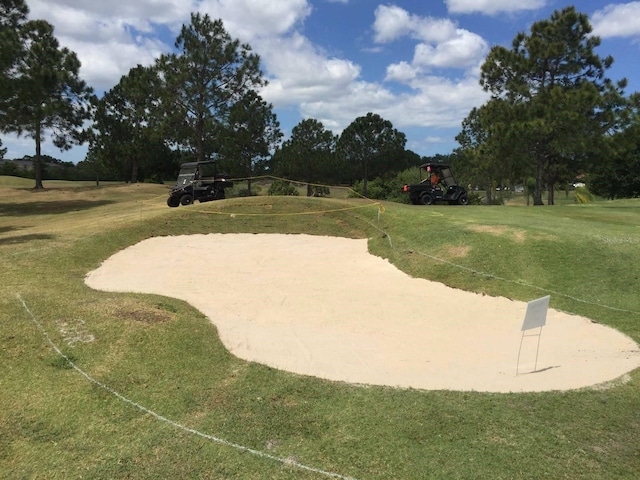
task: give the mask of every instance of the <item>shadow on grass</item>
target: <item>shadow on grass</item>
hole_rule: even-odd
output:
[[[41,201],[22,203],[6,203],[0,204],[0,215],[13,216],[22,216],[46,214],[63,214],[68,212],[86,210],[114,203],[114,201],[106,200],[98,200],[94,201],[88,200],[60,200],[56,201]]]
[[[45,234],[27,234],[29,235],[24,235],[5,238],[0,238],[0,245],[12,245],[24,243],[37,240],[50,240],[55,238],[55,235]]]

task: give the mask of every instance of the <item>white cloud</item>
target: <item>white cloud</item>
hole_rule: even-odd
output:
[[[546,0],[445,0],[449,13],[480,13],[488,15],[495,15],[502,12],[510,13],[527,10],[536,10],[545,6],[549,2]]]
[[[346,59],[331,58],[298,33],[283,37],[260,41],[257,48],[271,77],[270,83],[262,92],[264,97],[278,107],[297,104],[302,118],[316,118],[336,133],[340,132],[356,118],[370,112],[374,112],[391,121],[395,126],[418,127],[458,127],[472,106],[483,103],[486,96],[478,83],[477,76],[471,75],[460,80],[447,80],[441,77],[425,76],[425,70],[430,67],[452,67],[467,68],[476,67],[488,48],[480,36],[458,28],[450,21],[419,17],[394,7],[377,7],[374,29],[377,39],[389,41],[405,34],[424,41],[440,42],[431,47],[435,50],[434,60],[428,61],[417,54],[413,64],[402,62],[388,66],[386,80],[393,80],[410,86],[411,91],[400,94],[376,82],[361,79],[361,67]]]
[[[621,37],[640,36],[640,6],[640,2],[637,1],[624,4],[613,4],[607,5],[604,9],[596,11],[591,17],[591,21],[593,28],[593,33],[603,38],[614,37]]]
[[[114,86],[130,69],[138,64],[149,65],[161,54],[170,50],[174,39],[170,39],[171,44],[164,43],[157,35],[159,27],[167,28],[171,31],[176,31],[189,16],[193,3],[179,0],[143,0],[136,2],[125,0],[114,0],[107,2],[90,2],[79,0],[31,0],[30,5],[30,18],[40,18],[48,21],[55,26],[55,34],[62,46],[67,47],[76,53],[81,63],[81,76],[87,83],[98,91],[107,90]]]
[[[489,49],[488,45],[484,39],[475,33],[459,28],[450,19],[438,19],[413,15],[398,6],[379,6],[375,12],[374,33],[375,41],[382,43],[390,42],[406,35],[421,41],[415,48],[414,56],[411,66],[404,61],[397,64],[390,65],[387,69],[387,81],[393,80],[402,82],[406,79],[412,79],[421,71],[426,71],[433,68],[466,68],[475,67],[486,55]]]
[[[316,102],[305,102],[300,105],[300,111],[303,118],[315,118],[319,120],[329,129],[338,134],[358,117],[365,115],[369,112],[377,113],[387,119],[391,119],[386,114],[390,105],[393,105],[397,98],[393,93],[378,84],[370,82],[357,81],[350,84],[347,90],[339,97],[333,97],[329,96]]]
[[[406,94],[399,97],[399,101],[390,108],[390,118],[396,119],[392,122],[398,126],[416,126],[446,128],[453,127],[459,127],[461,122],[468,114],[472,106],[480,105],[486,101],[488,96],[481,88],[476,77],[470,76],[459,79],[451,79],[435,76],[423,76],[414,80],[411,85],[417,93]]]
[[[373,27],[374,33],[374,40],[379,43],[387,43],[404,36],[407,36],[429,42],[440,42],[445,41],[456,34],[456,24],[447,19],[438,19],[430,17],[422,17],[411,14],[402,8],[394,5],[389,6],[381,5],[375,9],[375,19]]]
[[[398,63],[387,66],[385,81],[396,81],[400,83],[407,83],[415,79],[419,72],[419,70],[414,66],[404,61]]]
[[[60,37],[61,42],[75,52],[81,61],[81,76],[91,86],[98,90],[107,90],[111,88],[133,67],[137,65],[151,65],[157,57],[168,50],[167,46],[155,40],[143,38],[138,41],[123,41],[116,38],[102,43],[96,43],[80,42],[72,38]]]
[[[422,76],[410,82],[412,91],[401,94],[395,93],[376,83],[358,81],[351,84],[343,96],[336,98],[327,97],[321,101],[300,104],[303,117],[315,118],[338,134],[356,118],[370,112],[374,112],[391,121],[395,127],[401,130],[405,128],[459,128],[462,120],[467,116],[472,106],[482,105],[488,97],[478,84],[477,77],[467,77],[457,80],[434,76]]]
[[[450,39],[435,46],[422,43],[416,46],[413,63],[417,66],[425,67],[464,68],[477,65],[478,61],[486,56],[489,48],[486,42],[479,36],[465,30],[458,30],[456,37]]]
[[[150,31],[150,24],[173,25],[180,26],[184,19],[188,19],[190,12],[196,10],[197,0],[138,0],[134,2],[126,0],[90,1],[84,0],[32,0],[28,2],[32,18],[38,18],[51,19],[56,25],[64,23],[66,17],[74,12],[82,12],[94,20],[105,19],[119,19],[143,31]]]
[[[390,6],[380,5],[375,12],[375,21],[373,27],[375,34],[375,41],[379,43],[383,43],[392,41],[406,34],[412,27],[413,20],[411,15],[405,10],[396,6]]]
[[[274,38],[260,42],[258,50],[262,57],[270,77],[269,84],[262,93],[266,100],[279,106],[294,105],[299,102],[315,102],[325,98],[333,98],[342,97],[347,94],[349,85],[360,76],[360,67],[350,61],[336,58],[327,58],[319,51],[304,37],[299,34],[284,38]]]
[[[343,97],[348,94],[350,85],[360,76],[360,67],[349,60],[328,56],[298,31],[305,20],[313,11],[307,0],[281,0],[277,2],[266,2],[262,0],[205,0],[198,9],[214,18],[222,18],[226,28],[232,36],[250,43],[254,51],[260,55],[269,84],[261,93],[265,100],[280,108],[299,105],[301,103],[310,105],[328,98],[334,99]]]
[[[283,35],[290,31],[297,25],[301,24],[312,10],[307,0],[281,0],[275,1],[253,0],[205,0],[199,5],[198,10],[203,13],[207,13],[213,18],[222,18],[226,28],[231,35],[240,39],[245,42],[252,42],[259,37]]]

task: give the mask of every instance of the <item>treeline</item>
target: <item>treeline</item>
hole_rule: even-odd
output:
[[[74,170],[80,176],[128,181],[159,181],[175,178],[180,162],[215,159],[223,171],[238,179],[267,174],[315,184],[346,184],[355,186],[363,195],[379,198],[396,198],[400,181],[411,183],[417,181],[416,165],[430,160],[406,149],[406,137],[387,120],[372,112],[355,119],[338,137],[316,119],[301,120],[285,142],[273,107],[258,94],[267,83],[260,67],[260,59],[248,45],[230,37],[221,21],[195,12],[176,38],[174,53],[161,55],[152,65],[134,67],[100,98],[77,76],[80,64],[74,52],[59,46],[51,25],[41,20],[26,21],[28,9],[23,0],[5,0],[0,7],[0,40],[3,52],[0,63],[0,130],[35,138],[34,172],[35,188],[43,188],[42,179],[54,173],[50,167],[44,170],[40,144],[44,134],[50,134],[54,144],[63,150],[88,141],[88,155]],[[491,95],[490,101],[470,112],[456,138],[461,147],[450,155],[436,158],[453,164],[460,183],[484,186],[489,204],[496,186],[531,185],[534,204],[542,204],[543,191],[552,205],[556,188],[583,176],[594,193],[611,198],[640,195],[640,123],[638,94],[624,97],[625,79],[615,84],[604,75],[614,60],[594,53],[601,40],[592,34],[587,17],[571,7],[555,12],[550,19],[532,24],[530,34],[518,33],[510,49],[494,46],[482,67],[480,83]],[[60,172],[70,175],[73,169],[65,166]]]
[[[101,176],[95,171],[94,166],[85,162],[76,163],[63,161],[59,159],[46,155],[41,155],[41,172],[42,180],[94,181],[122,181],[116,172],[106,172]],[[25,156],[18,159],[0,161],[0,175],[12,176],[31,179],[35,179],[34,157],[30,156]],[[145,181],[150,181],[153,179],[145,179]]]

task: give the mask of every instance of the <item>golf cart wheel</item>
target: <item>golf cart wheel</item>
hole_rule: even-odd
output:
[[[190,195],[186,194],[188,195],[183,195],[180,199],[180,201],[181,205],[185,206],[190,205],[193,203],[193,199],[192,195]]]
[[[420,204],[425,205],[432,205],[433,203],[433,198],[430,194],[426,193],[423,193],[420,197]]]
[[[180,199],[170,196],[167,200],[167,205],[172,208],[177,207],[180,205]]]
[[[458,199],[458,204],[461,205],[468,205],[469,201],[468,197],[466,194],[462,194]]]

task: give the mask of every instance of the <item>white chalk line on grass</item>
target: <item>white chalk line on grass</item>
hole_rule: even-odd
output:
[[[59,349],[50,337],[45,329],[28,307],[26,303],[19,294],[16,294],[17,299],[19,300],[33,322],[44,336],[46,340],[56,353],[60,356],[76,371],[82,375],[85,379],[110,393],[120,400],[161,421],[181,430],[195,435],[221,445],[225,446],[263,458],[323,476],[343,480],[358,480],[353,477],[346,476],[305,465],[292,458],[282,458],[248,447],[190,428],[161,415],[129,399],[103,383],[95,379],[81,369],[67,356]]]

